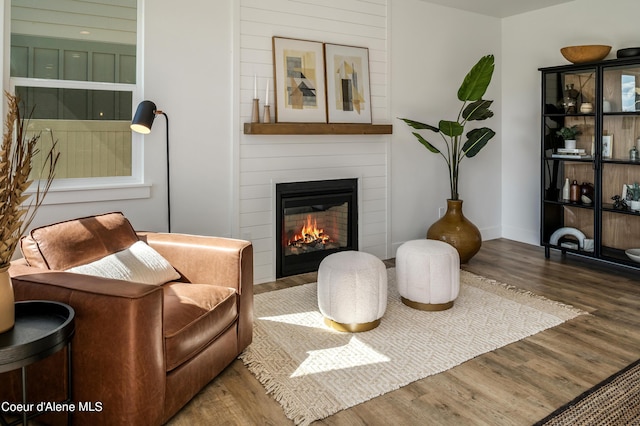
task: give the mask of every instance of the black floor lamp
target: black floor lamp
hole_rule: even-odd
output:
[[[156,105],[152,101],[146,100],[141,102],[138,106],[130,127],[135,132],[143,134],[149,134],[156,115],[162,114],[166,120],[166,154],[167,176],[167,201],[168,223],[168,232],[171,233],[171,212],[170,189],[170,177],[169,144],[169,120],[167,114],[162,111],[157,109]]]

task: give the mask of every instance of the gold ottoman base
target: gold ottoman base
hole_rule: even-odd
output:
[[[341,332],[353,332],[351,333],[359,332],[363,332],[371,330],[375,328],[380,324],[381,320],[379,319],[371,322],[363,323],[354,323],[346,324],[337,322],[330,319],[324,316],[324,323],[329,327]]]
[[[429,311],[443,311],[449,309],[454,306],[454,301],[449,302],[440,304],[429,304],[417,302],[407,299],[401,296],[401,301],[406,305],[410,307],[418,310]]]

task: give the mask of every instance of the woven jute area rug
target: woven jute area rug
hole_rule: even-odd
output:
[[[397,289],[394,269],[388,269],[388,305],[380,326],[370,331],[361,333],[341,333],[326,327],[317,306],[317,287],[316,283],[260,294],[255,297],[255,321],[253,342],[240,357],[265,388],[282,406],[286,415],[297,424],[305,425],[398,388],[425,377],[445,371],[470,359],[555,326],[584,313],[576,309],[461,270],[461,290],[453,308],[440,312],[427,312],[415,310],[402,304]]]
[[[640,359],[582,394],[534,425],[538,426],[617,426],[640,425]]]

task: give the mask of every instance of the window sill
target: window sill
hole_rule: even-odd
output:
[[[71,185],[67,184],[55,186],[52,186],[43,201],[43,205],[67,204],[106,201],[135,199],[150,198],[151,190],[151,184],[147,183],[123,183],[97,184],[81,184]],[[35,186],[26,191],[34,195],[35,192]]]

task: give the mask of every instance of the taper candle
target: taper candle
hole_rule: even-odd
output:
[[[258,99],[257,92],[257,77],[255,73],[254,75],[254,99]]]
[[[267,80],[266,90],[265,101],[265,106],[268,106],[269,104],[269,80]]]

